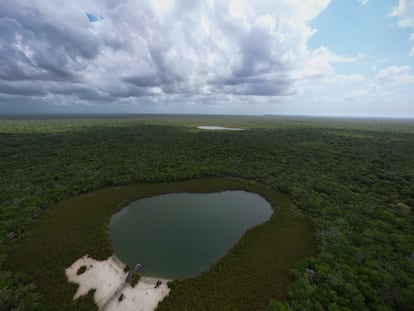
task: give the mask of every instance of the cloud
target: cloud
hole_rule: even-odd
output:
[[[414,45],[413,45],[410,51],[410,54],[409,55],[413,57],[414,57]],[[410,41],[414,41],[414,33],[412,33],[409,38]]]
[[[358,0],[358,1],[361,5],[365,5],[368,4],[369,0]]]
[[[406,65],[404,66],[391,66],[383,69],[379,71],[375,77],[377,81],[378,80],[384,82],[414,82],[414,77],[410,73],[410,67]]]
[[[169,101],[163,97],[177,96],[187,100],[189,96],[213,96],[225,99],[247,96],[290,96],[298,92],[298,80],[308,77],[298,75],[298,71],[311,66],[313,76],[324,76],[330,62],[351,60],[342,56],[337,56],[332,52],[325,58],[315,55],[322,52],[309,50],[307,42],[316,30],[309,27],[308,22],[320,14],[329,4],[331,0],[312,0],[304,2],[297,0],[258,1],[236,0],[222,1],[148,0],[136,2],[131,0],[111,1],[86,1],[75,0],[64,4],[49,0],[35,2],[27,0],[15,0],[12,6],[2,1],[0,6],[0,94],[33,100],[42,96],[44,101],[60,99],[64,102],[89,101],[93,103],[122,103],[126,100],[152,102]],[[319,65],[315,67],[314,58],[319,58]]]
[[[293,75],[296,79],[300,81],[306,79],[320,79],[327,76],[331,76],[334,72],[332,64],[337,63],[350,63],[357,62],[365,56],[363,54],[359,54],[355,56],[349,56],[339,55],[335,53],[327,47],[322,46],[320,47],[308,52],[305,58],[303,65],[300,69],[295,71]]]
[[[358,61],[364,57],[361,53],[356,56],[349,56],[339,55],[335,53],[331,50],[325,47],[326,46],[321,46],[310,53],[311,56],[316,57],[321,59],[325,62],[328,63],[352,63]]]
[[[388,76],[392,80],[380,80],[375,78],[370,78],[360,74],[337,74],[333,73],[318,80],[316,84],[307,79],[302,85],[303,89],[301,90],[300,94],[292,98],[288,104],[280,104],[278,111],[286,111],[290,114],[301,114],[335,116],[353,116],[364,117],[368,116],[381,117],[401,117],[405,118],[414,117],[413,102],[414,104],[414,95],[412,91],[412,87],[414,80],[404,82],[398,79],[407,74],[407,69],[403,69],[396,72],[394,81],[390,72]],[[385,79],[385,75],[381,78]]]
[[[339,106],[339,101],[344,100],[350,105],[381,102],[380,97],[390,104],[395,97],[392,87],[400,92],[403,100],[412,103],[412,90],[408,86],[412,78],[409,66],[382,68],[372,80],[360,75],[337,75],[333,67],[337,63],[351,63],[366,60],[364,55],[341,55],[324,46],[311,49],[307,43],[316,31],[308,24],[329,6],[331,0],[268,0],[254,1],[246,0],[210,1],[166,0],[128,0],[88,1],[74,0],[69,2],[14,0],[12,6],[0,1],[0,112],[14,111],[25,112],[33,111],[48,112],[70,111],[151,112],[267,113],[276,107],[293,112],[296,104],[304,113],[311,112],[312,103],[324,102],[327,110]],[[410,27],[411,2],[401,1],[392,14],[400,27]]]
[[[399,2],[397,6],[393,8],[393,9],[389,15],[398,19],[397,23],[398,27],[405,28],[414,28],[414,1],[412,0],[399,0]]]
[[[389,15],[397,19],[397,26],[400,28],[414,29],[414,0],[399,0],[399,2],[397,6],[393,8]],[[414,45],[410,50],[409,54],[410,56],[414,56]],[[414,40],[414,34],[411,34],[410,38],[409,39],[410,41]]]

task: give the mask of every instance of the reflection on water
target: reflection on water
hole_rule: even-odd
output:
[[[143,199],[133,202],[112,217],[110,224],[110,236],[117,256],[131,266],[140,263],[143,267],[141,273],[145,275],[168,278],[179,278],[195,275],[207,269],[214,262],[223,256],[241,237],[246,230],[269,219],[272,213],[272,209],[269,203],[262,197],[257,194],[243,191],[225,191],[218,193],[197,194],[185,193],[176,193],[161,195]]]

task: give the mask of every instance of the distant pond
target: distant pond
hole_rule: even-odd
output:
[[[134,201],[114,215],[111,219],[109,229],[110,235],[116,255],[124,262],[132,266],[138,263],[142,265],[141,274],[147,276],[177,279],[196,275],[208,269],[210,265],[225,255],[228,251],[242,236],[249,228],[267,221],[273,212],[270,203],[258,194],[244,191],[226,191],[214,193],[175,193],[159,195]]]

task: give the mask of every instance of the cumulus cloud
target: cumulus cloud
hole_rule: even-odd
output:
[[[325,75],[330,69],[330,62],[352,60],[342,56],[337,56],[327,49],[313,51],[308,49],[307,42],[315,31],[307,23],[320,14],[329,4],[330,0],[312,0],[304,2],[298,0],[256,1],[238,0],[220,1],[156,0],[84,1],[76,0],[64,3],[48,0],[39,1],[15,0],[12,5],[3,0],[0,4],[0,102],[9,101],[14,96],[28,100],[60,100],[66,103],[119,103],[135,101],[157,102],[173,96],[188,100],[189,96],[220,97],[224,100],[245,96],[288,96],[298,93],[298,80]]]
[[[402,28],[414,28],[414,1],[412,0],[399,0],[399,2],[397,6],[391,11],[390,15],[397,18],[398,20],[397,25]]]
[[[376,76],[376,80],[383,81],[388,82],[386,81],[397,82],[414,82],[414,77],[410,73],[410,67],[406,65],[404,66],[390,66],[379,71]]]
[[[397,19],[397,26],[401,28],[403,28],[414,29],[414,0],[399,0],[398,5],[394,7],[390,14],[390,16],[391,16]],[[409,54],[410,56],[414,56],[414,45],[410,50]],[[409,39],[410,41],[414,40],[414,34],[411,34],[410,38]]]
[[[12,4],[0,0],[0,112],[14,111],[19,112],[57,112],[74,107],[91,112],[102,111],[134,111],[133,107],[139,106],[141,112],[160,112],[267,113],[276,105],[283,111],[285,105],[298,105],[303,113],[312,113],[306,105],[312,101],[335,105],[335,101],[344,100],[353,105],[357,103],[379,102],[378,98],[394,98],[391,87],[399,83],[401,94],[412,94],[408,82],[413,80],[408,66],[382,68],[372,80],[360,75],[337,75],[333,67],[335,63],[352,63],[363,59],[364,55],[338,55],[327,47],[309,48],[308,41],[316,31],[308,24],[329,6],[330,0],[263,0],[259,1],[241,0],[141,0],[74,1],[62,2],[50,0],[35,1],[27,0],[14,0]],[[399,27],[412,28],[412,1],[401,1],[392,13]],[[405,101],[411,103],[413,97],[406,97]]]

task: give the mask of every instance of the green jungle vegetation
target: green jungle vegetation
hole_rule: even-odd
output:
[[[243,189],[261,194],[277,209],[269,221],[248,231],[227,256],[212,266],[211,270],[195,278],[172,282],[173,289],[169,298],[170,304],[166,304],[166,309],[174,310],[185,309],[238,309],[242,310],[265,309],[270,297],[284,297],[290,278],[289,272],[299,260],[313,255],[315,246],[311,227],[303,216],[294,212],[287,197],[259,184],[232,179],[214,178],[204,178],[190,181],[160,184],[152,183],[110,187],[64,200],[48,208],[11,248],[5,263],[5,267],[13,271],[24,271],[33,277],[40,293],[44,296],[46,302],[40,309],[45,310],[95,310],[92,294],[79,302],[72,299],[78,285],[68,283],[64,270],[86,253],[95,259],[103,260],[112,255],[113,251],[109,237],[108,227],[111,216],[129,201],[162,193],[179,192],[216,192],[222,190]],[[220,298],[217,306],[216,296]]]
[[[292,232],[307,231],[296,241],[308,241],[303,255],[313,255],[296,263],[291,261],[290,276],[282,289],[267,289],[266,283],[278,284],[278,276],[271,274],[280,268],[265,265],[263,269],[271,272],[258,284],[247,265],[236,279],[259,287],[256,295],[266,294],[267,310],[414,310],[414,123],[408,120],[317,119],[307,118],[190,116],[135,116],[120,118],[95,118],[24,120],[0,120],[0,306],[1,310],[45,310],[50,304],[47,289],[63,297],[58,309],[90,310],[92,302],[90,294],[76,302],[70,301],[77,285],[66,282],[63,267],[52,259],[62,256],[60,263],[67,266],[86,253],[100,260],[112,251],[104,226],[113,211],[121,207],[116,196],[111,195],[114,205],[101,206],[94,216],[96,224],[81,226],[88,217],[91,221],[90,204],[87,209],[68,203],[111,189],[120,193],[134,187],[151,187],[152,183],[174,182],[209,177],[231,177],[239,183],[245,180],[246,187],[258,187],[262,184],[276,191],[286,193],[293,203],[279,209],[271,219],[292,224]],[[254,295],[249,298],[236,296],[239,284],[232,282],[231,266],[237,257],[244,255],[247,260],[267,261],[259,252],[260,244],[249,241],[268,240],[270,221],[249,231],[233,249],[209,271],[197,277],[171,283],[172,293],[160,304],[159,309],[192,310],[196,309],[217,310],[253,308],[248,303],[264,299]],[[194,128],[200,125],[212,125],[247,128],[243,132],[204,131]],[[221,297],[212,293],[211,281],[221,280]],[[65,249],[52,241],[63,241],[76,245]],[[55,232],[65,232],[63,238],[41,229],[52,227]],[[306,219],[310,221],[316,240],[316,249],[309,230]],[[229,271],[229,281],[218,276],[222,269]],[[32,268],[43,263],[41,278]],[[38,256],[47,247],[51,257]],[[66,205],[66,218],[57,207]],[[43,234],[44,240],[32,240],[37,234]],[[257,246],[257,253],[245,251]],[[131,193],[124,198],[131,200]],[[304,226],[296,226],[301,220]]]

